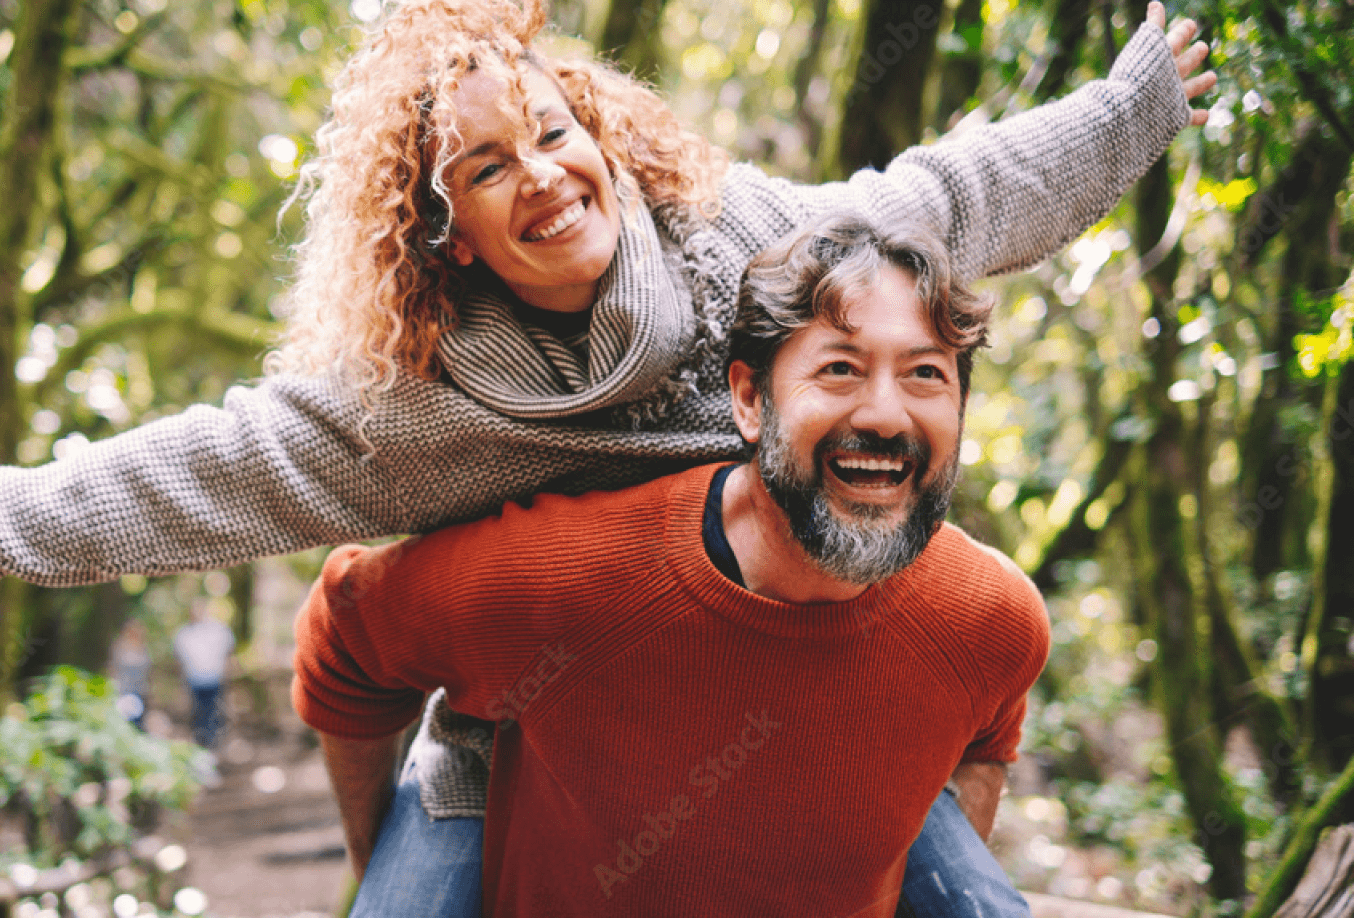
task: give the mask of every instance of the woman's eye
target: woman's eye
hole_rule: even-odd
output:
[[[839,361],[828,364],[824,369],[827,376],[848,376],[854,374],[854,368],[849,362],[843,361]]]
[[[568,129],[563,126],[546,129],[542,134],[540,140],[540,146],[546,146],[555,143],[563,139],[568,134]]]
[[[471,180],[471,185],[480,185],[490,180],[500,173],[503,164],[497,163],[491,163],[485,165],[473,174]]]
[[[913,372],[917,376],[924,379],[944,380],[944,375],[939,368],[931,365],[922,365],[915,368]]]

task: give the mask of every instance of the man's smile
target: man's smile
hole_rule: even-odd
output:
[[[879,489],[903,485],[915,470],[916,465],[913,461],[903,458],[851,452],[839,452],[827,455],[825,464],[832,475],[848,486]]]

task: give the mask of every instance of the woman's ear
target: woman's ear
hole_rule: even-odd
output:
[[[475,252],[454,233],[447,239],[448,253],[452,259],[463,267],[467,267],[472,264],[475,258]]]
[[[728,372],[734,421],[744,439],[751,444],[757,443],[760,437],[762,396],[754,380],[754,372],[748,364],[740,360],[735,360],[730,364]]]

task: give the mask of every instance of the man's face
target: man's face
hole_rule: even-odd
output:
[[[846,313],[847,333],[820,319],[796,333],[779,349],[770,378],[770,398],[761,401],[757,465],[768,492],[786,514],[792,533],[809,556],[825,571],[848,582],[873,584],[913,562],[946,514],[956,477],[963,408],[955,350],[938,339],[923,312],[911,274],[890,265],[883,268],[875,284],[859,292]]]

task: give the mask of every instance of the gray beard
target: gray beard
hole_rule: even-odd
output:
[[[797,463],[774,408],[765,398],[761,414],[762,433],[755,457],[760,476],[769,494],[785,513],[793,536],[816,566],[829,575],[846,582],[863,585],[881,582],[911,564],[922,552],[946,516],[957,479],[958,449],[950,463],[931,483],[917,488],[914,507],[901,522],[889,523],[887,517],[894,508],[872,504],[846,503],[842,508],[850,519],[842,519],[832,509],[822,484],[822,460],[827,451],[844,449],[909,459],[916,464],[911,476],[915,484],[926,480],[931,453],[922,443],[902,436],[887,440],[870,433],[828,437],[815,446],[813,467],[804,470]]]

